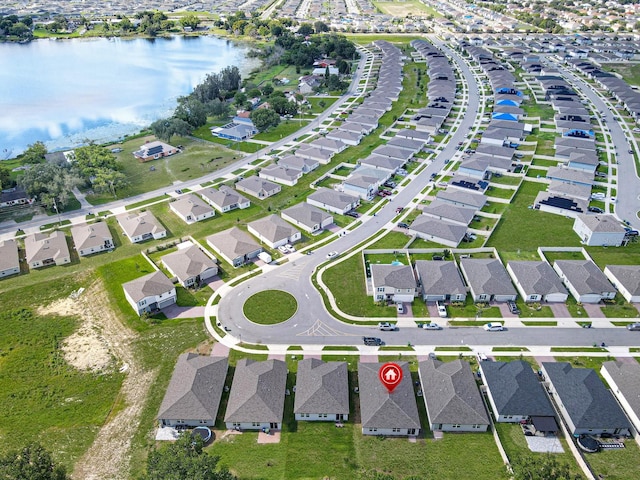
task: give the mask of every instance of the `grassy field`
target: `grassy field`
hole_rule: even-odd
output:
[[[640,85],[640,65],[636,64],[626,63],[608,63],[603,65],[603,69],[607,71],[612,71],[618,73],[622,76],[625,81],[631,85]]]
[[[287,292],[276,290],[266,290],[257,293],[248,298],[243,307],[243,314],[252,322],[262,325],[273,325],[288,320],[296,312],[298,305],[295,297]]]
[[[404,18],[409,15],[414,16],[425,16],[440,17],[443,15],[433,8],[428,6],[421,2],[413,0],[408,1],[397,2],[391,1],[374,1],[373,3],[382,13],[398,17]]]

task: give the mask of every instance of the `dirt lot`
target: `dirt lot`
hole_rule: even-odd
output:
[[[63,348],[67,361],[78,369],[97,371],[116,367],[122,372],[126,372],[126,377],[115,403],[118,408],[107,417],[94,442],[83,457],[79,459],[72,474],[74,479],[91,480],[123,479],[127,477],[130,460],[130,444],[138,424],[141,411],[156,373],[155,371],[144,371],[137,364],[132,346],[137,334],[125,326],[111,309],[101,280],[97,280],[75,300],[70,298],[60,300],[40,310],[43,313],[80,316],[82,324],[78,331],[68,338],[64,343]]]

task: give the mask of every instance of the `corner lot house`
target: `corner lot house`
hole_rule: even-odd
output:
[[[372,264],[370,267],[371,272],[372,290],[374,301],[412,302],[417,294],[416,282],[412,267],[409,265]]]
[[[309,233],[319,232],[333,224],[333,216],[322,210],[313,206],[308,203],[301,203],[285,209],[281,213],[281,217],[285,220],[301,228]]]
[[[258,254],[262,252],[263,248],[248,234],[237,227],[232,228],[207,237],[206,241],[211,247],[218,254],[231,265],[238,267],[258,257]]]
[[[250,201],[245,197],[236,192],[235,190],[222,184],[217,191],[215,188],[209,188],[199,191],[200,194],[205,201],[222,213],[224,213],[238,208],[243,209],[250,207]]]
[[[598,303],[604,299],[614,299],[616,291],[615,288],[603,273],[592,260],[556,260],[554,263],[554,269],[563,281],[576,301],[583,303]]]
[[[177,148],[160,141],[154,141],[146,143],[140,147],[138,151],[133,152],[133,154],[140,162],[144,162],[172,155],[179,152]]]
[[[640,302],[640,265],[607,265],[605,267],[604,274],[618,290],[623,297],[629,302]]]
[[[217,262],[198,247],[190,242],[186,242],[177,246],[178,250],[162,257],[161,261],[170,273],[178,278],[181,285],[186,288],[199,285],[202,282],[218,274],[218,269]]]
[[[460,260],[460,267],[475,302],[484,302],[495,301],[502,302],[510,300],[516,300],[517,293],[511,282],[510,278],[506,270],[502,264],[498,259],[472,259],[468,258]]]
[[[284,406],[287,371],[286,363],[279,360],[268,360],[260,362],[249,359],[241,359],[237,363],[226,412],[225,421],[227,429],[258,430],[265,428],[281,430]]]
[[[54,265],[62,265],[70,262],[71,260],[65,234],[61,231],[55,231],[48,234],[42,233],[37,233],[28,236],[24,239],[26,254],[26,260],[30,268],[39,268]]]
[[[228,361],[226,357],[220,357],[204,356],[193,353],[184,353],[179,356],[157,417],[161,426],[175,426],[182,425],[193,427],[204,425],[212,427],[215,422],[223,390],[228,368]]]
[[[110,230],[106,222],[97,222],[90,224],[85,224],[72,227],[71,232],[75,247],[80,256],[86,256],[94,253],[113,250],[115,248]]]
[[[140,315],[146,312],[149,313],[165,308],[176,303],[177,297],[176,291],[172,282],[168,279],[164,273],[157,271],[123,284],[122,286],[124,291],[125,297],[134,310]]]
[[[240,191],[261,199],[270,197],[280,192],[282,187],[276,183],[254,176],[252,176],[239,181],[235,184],[235,188]]]
[[[169,203],[170,209],[184,221],[188,224],[191,224],[215,216],[215,210],[196,195],[190,194],[183,196],[176,200]]]
[[[293,243],[301,239],[301,232],[277,215],[273,214],[264,218],[253,221],[248,224],[248,231],[271,248],[275,248],[288,243]]]
[[[580,238],[582,243],[589,246],[621,246],[624,240],[626,232],[617,219],[612,215],[591,215],[583,214],[576,217],[573,226],[573,230],[577,233]]]
[[[555,419],[555,412],[541,382],[537,378],[530,365],[523,360],[507,362],[497,362],[489,361],[479,362],[480,369],[483,381],[487,388],[487,396],[497,422],[517,423],[534,416],[539,417],[551,417]]]
[[[467,294],[467,290],[460,273],[455,263],[451,261],[437,261],[417,260],[415,263],[415,270],[418,283],[418,289],[422,295],[424,302],[447,301],[460,301],[464,302]]]
[[[484,404],[469,363],[459,359],[446,363],[433,359],[429,359],[419,363],[419,375],[431,431],[482,432],[487,431],[490,423]]]
[[[611,391],[618,401],[626,414],[631,421],[636,432],[640,430],[640,365],[636,362],[631,363],[614,361],[603,362],[600,372],[610,387]]]
[[[117,220],[124,233],[132,243],[137,243],[152,239],[158,239],[166,237],[167,231],[151,212],[145,211],[146,212],[126,213],[118,216]]]
[[[568,427],[569,433],[573,435],[587,434],[598,435],[605,433],[617,435],[629,435],[631,426],[627,418],[611,392],[607,388],[594,370],[586,368],[574,368],[567,362],[543,362],[540,367],[549,385],[549,390],[553,394],[560,412]]]
[[[0,278],[1,278],[20,273],[19,255],[17,243],[12,239],[7,239],[9,240],[0,241]]]
[[[401,382],[391,393],[383,386],[378,377],[378,373],[383,363],[359,363],[358,370],[359,394],[362,429],[363,435],[404,436],[417,436],[420,432],[420,422],[415,395],[407,362],[397,362],[403,372],[403,377]]]
[[[360,202],[359,197],[327,188],[319,188],[318,190],[307,197],[306,202],[310,204],[318,207],[333,213],[343,215],[359,206]]]
[[[348,375],[346,362],[324,362],[318,359],[309,358],[299,361],[296,380],[294,411],[296,421],[348,421],[349,409],[349,394]]]
[[[507,269],[514,281],[516,287],[519,293],[525,302],[566,302],[568,296],[568,292],[557,274],[547,262],[543,261],[512,261],[507,264]]]

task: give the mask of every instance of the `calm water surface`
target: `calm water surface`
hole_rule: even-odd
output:
[[[50,151],[77,146],[89,139],[99,142],[118,139],[127,134],[135,133],[155,120],[171,113],[175,107],[177,97],[188,94],[210,72],[218,72],[226,66],[235,65],[239,67],[244,78],[258,63],[246,57],[249,47],[237,45],[215,37],[178,37],[164,39],[136,39],[130,40],[108,39],[39,40],[26,44],[0,44],[0,159],[11,158],[24,150],[27,145],[39,140],[44,141]]]

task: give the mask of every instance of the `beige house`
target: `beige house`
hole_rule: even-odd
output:
[[[134,310],[140,315],[146,312],[149,313],[165,308],[176,303],[177,297],[176,290],[172,282],[168,279],[164,273],[157,271],[126,283],[122,285],[124,291],[125,297]]]
[[[41,233],[36,233],[25,238],[26,260],[30,268],[39,268],[52,265],[61,265],[71,262],[70,254],[65,234],[60,231],[55,231],[49,234]]]
[[[213,258],[209,256],[198,247],[190,242],[186,242],[177,246],[178,250],[162,257],[162,263],[171,274],[178,278],[180,284],[186,288],[198,285],[203,281],[217,275],[218,271],[217,261]]]
[[[71,228],[71,233],[76,250],[80,256],[86,256],[95,253],[112,250],[115,248],[112,236],[108,226],[106,222],[95,222],[97,223],[79,225]]]
[[[183,196],[169,204],[171,210],[188,224],[190,224],[210,218],[215,216],[215,210],[196,195],[189,194]]]
[[[140,212],[126,213],[118,216],[117,219],[124,233],[132,243],[137,243],[151,239],[158,239],[166,237],[167,231],[150,211]]]
[[[0,241],[0,278],[1,278],[20,273],[19,255],[17,243],[12,238],[4,241]]]

